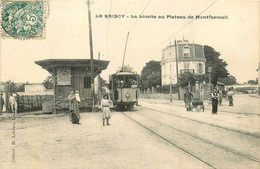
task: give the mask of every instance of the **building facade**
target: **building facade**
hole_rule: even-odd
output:
[[[205,64],[206,60],[205,58],[203,46],[198,44],[190,43],[189,42],[185,40],[186,41],[177,41],[176,46],[175,48],[175,45],[170,45],[163,49],[162,52],[161,67],[162,85],[165,85],[170,84],[170,79],[172,80],[172,84],[176,84],[177,83],[176,62],[176,54],[177,56],[178,70],[178,74],[179,76],[186,72],[189,72],[195,75],[204,75],[205,73]]]

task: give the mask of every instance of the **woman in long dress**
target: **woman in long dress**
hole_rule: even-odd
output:
[[[72,123],[79,123],[80,116],[79,111],[79,102],[76,97],[77,96],[77,92],[75,95],[74,92],[75,91],[71,91],[68,97],[69,103],[69,109],[70,117],[70,121],[72,121]],[[76,117],[73,115],[74,113],[76,116]]]

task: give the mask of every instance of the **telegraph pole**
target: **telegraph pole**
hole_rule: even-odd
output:
[[[170,64],[170,102],[172,102],[172,68]]]
[[[208,67],[209,77],[209,101],[213,100],[212,99],[211,96],[212,88],[211,77],[212,67],[210,66]]]
[[[175,39],[175,48],[176,62],[176,70],[177,82],[177,86],[178,96],[178,100],[180,100],[180,94],[179,87],[179,83],[178,70],[178,66],[177,53],[177,44]]]
[[[97,101],[98,99],[98,106],[100,104],[101,100],[101,94],[100,87],[101,89],[100,82],[100,73],[98,76],[98,88],[97,93],[98,91],[97,95],[98,97]],[[98,52],[98,60],[100,60],[100,52]]]
[[[88,13],[89,29],[89,36],[90,52],[90,57],[91,73],[91,82],[92,98],[92,112],[95,105],[95,100],[94,85],[94,74],[93,59],[93,51],[92,36],[92,32],[91,17],[90,4],[89,0],[87,1],[88,9]]]

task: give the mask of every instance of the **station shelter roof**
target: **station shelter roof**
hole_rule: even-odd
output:
[[[87,68],[90,70],[91,65],[90,64],[90,59],[45,59],[47,60],[43,60],[35,61],[36,64],[40,66],[44,69],[48,71],[49,73],[53,75],[53,68],[60,67],[66,67],[79,68],[77,67]],[[93,59],[93,64],[95,76],[100,73],[101,73],[101,71],[106,69],[109,63],[109,61]]]

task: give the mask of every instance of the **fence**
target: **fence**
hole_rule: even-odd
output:
[[[30,111],[37,110],[42,110],[42,104],[44,101],[53,100],[53,95],[21,95],[23,96],[18,96],[18,112]]]

